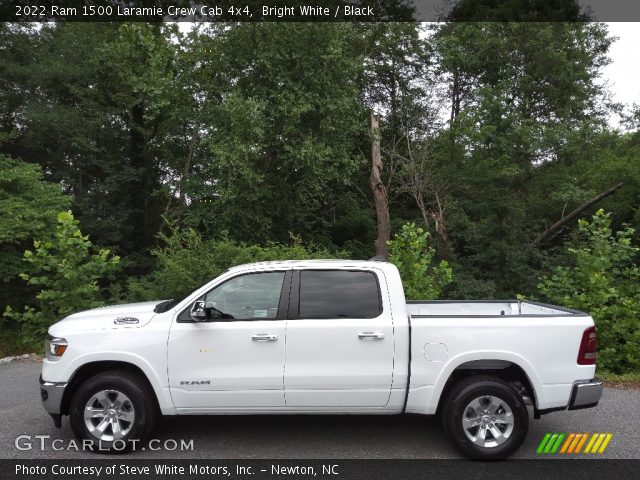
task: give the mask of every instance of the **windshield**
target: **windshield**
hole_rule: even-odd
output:
[[[184,300],[194,292],[202,287],[212,280],[208,280],[201,284],[196,288],[191,290],[180,296],[173,299],[166,300],[159,303],[154,307],[154,312],[159,313],[163,313],[171,309]]]
[[[163,313],[169,310],[181,302],[189,296],[195,290],[191,290],[185,294],[174,299],[166,300],[159,303],[154,307],[154,312],[159,313]]]

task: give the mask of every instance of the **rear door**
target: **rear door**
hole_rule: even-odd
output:
[[[388,403],[392,383],[394,352],[393,323],[384,276],[380,270],[306,269],[294,272],[287,326],[285,377],[285,400],[287,407],[316,407],[334,409],[361,407],[383,407]]]

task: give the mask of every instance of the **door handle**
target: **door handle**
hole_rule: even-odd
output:
[[[361,340],[380,340],[384,339],[384,333],[382,332],[360,332],[357,337]]]
[[[253,334],[251,338],[252,338],[252,341],[263,342],[268,342],[277,341],[278,337],[277,335],[273,334]]]

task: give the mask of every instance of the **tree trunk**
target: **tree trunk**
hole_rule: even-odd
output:
[[[459,74],[455,71],[453,78],[452,90],[451,97],[451,104],[450,121],[452,125],[459,114],[460,110],[460,105],[461,101],[460,96],[460,91]]]
[[[388,193],[382,178],[383,163],[382,161],[380,145],[379,116],[372,112],[371,117],[372,148],[371,153],[371,160],[372,164],[370,178],[370,185],[374,198],[377,221],[377,237],[375,241],[375,246],[376,256],[382,256],[386,259],[389,255],[387,242],[390,238],[390,219],[388,199]]]
[[[444,209],[441,202],[440,203],[440,198],[437,192],[435,192],[435,197],[437,208],[437,212],[432,212],[432,218],[434,221],[436,230],[441,238],[446,248],[449,257],[453,256],[453,247],[449,238],[448,235],[444,219]]]
[[[435,197],[438,211],[435,211],[427,208],[421,191],[416,191],[412,194],[414,199],[422,216],[424,223],[427,228],[429,227],[430,220],[434,222],[434,226],[436,231],[440,237],[445,247],[447,257],[451,258],[453,254],[453,247],[449,238],[444,220],[444,211],[437,192],[435,193]]]
[[[536,243],[541,243],[555,236],[562,227],[567,223],[574,220],[576,218],[587,209],[601,200],[609,196],[625,184],[621,182],[611,188],[603,192],[577,208],[567,215],[556,222],[539,235],[536,239]]]
[[[131,240],[134,251],[144,251],[149,245],[151,236],[149,231],[148,214],[147,208],[150,194],[151,170],[145,149],[145,123],[144,118],[145,108],[142,100],[138,100],[131,108],[129,131],[129,164],[132,172],[128,184],[129,212],[129,222],[136,233]]]

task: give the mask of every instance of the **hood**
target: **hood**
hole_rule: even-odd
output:
[[[162,301],[156,301],[144,302],[102,307],[79,312],[68,316],[50,328],[55,331],[63,330],[86,331],[139,328],[149,323],[156,314],[154,311],[155,306]],[[121,319],[118,323],[115,321]]]

